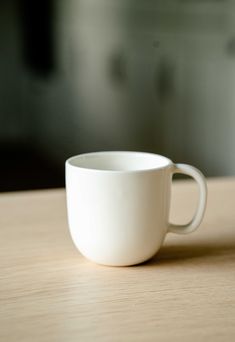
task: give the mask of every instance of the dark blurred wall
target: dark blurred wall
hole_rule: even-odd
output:
[[[37,90],[33,90],[33,79],[42,78],[47,82],[49,73],[52,68],[52,37],[48,38],[50,36],[48,28],[51,22],[52,14],[50,6],[51,2],[44,1],[40,2],[40,6],[34,3],[34,10],[32,7],[33,2],[25,1],[1,1],[0,7],[0,119],[0,191],[6,191],[55,187],[64,185],[64,175],[63,168],[50,158],[45,151],[41,149],[36,133],[41,130],[38,126],[38,120],[37,116],[44,116],[44,121],[48,113],[43,113],[37,112],[32,101],[32,94],[38,97]]]
[[[21,48],[22,40],[19,23],[19,14],[16,2],[12,1],[4,1],[0,3],[0,85],[0,142],[20,140],[24,138],[27,134],[26,121],[23,108],[22,84],[24,71],[22,66],[21,53]]]
[[[28,0],[16,1],[0,2],[0,149],[5,175],[12,173],[7,181],[0,185],[0,190],[56,186],[63,185],[63,161],[72,154],[100,150],[144,150],[164,154],[176,161],[192,163],[208,175],[230,175],[235,173],[235,161],[234,157],[235,137],[234,95],[235,83],[235,33],[234,29],[235,3],[227,1],[198,1],[66,0],[33,2]]]

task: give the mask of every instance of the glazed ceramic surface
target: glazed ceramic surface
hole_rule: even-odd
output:
[[[172,232],[184,234],[194,231],[199,225],[203,217],[206,205],[206,197],[207,191],[205,179],[200,171],[193,167],[185,164],[175,164],[167,158],[156,154],[139,152],[95,152],[76,156],[66,160],[66,183],[68,218],[71,235],[76,246],[85,257],[97,263],[114,266],[126,266],[140,263],[149,259],[159,250],[167,233]],[[194,217],[190,223],[180,226],[169,223],[169,209],[170,205],[172,174],[181,173],[192,176],[198,183],[200,192],[198,206]]]

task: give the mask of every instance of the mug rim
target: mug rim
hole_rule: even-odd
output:
[[[161,170],[173,165],[173,162],[168,158],[162,155],[150,152],[134,151],[96,151],[98,152],[93,152],[83,153],[76,155],[72,156],[66,160],[65,165],[66,163],[66,167],[71,167],[78,170],[88,172],[100,173],[121,174],[126,174],[139,173],[155,171]],[[81,158],[82,159],[89,157],[105,155],[107,156],[110,155],[116,155],[119,154],[125,155],[129,154],[132,155],[136,155],[144,157],[150,157],[155,158],[159,160],[160,158],[163,162],[163,165],[159,166],[149,167],[145,167],[138,169],[122,170],[118,170],[98,168],[94,168],[82,166],[80,166],[73,164],[73,162]]]

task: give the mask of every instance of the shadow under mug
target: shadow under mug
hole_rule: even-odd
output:
[[[75,245],[84,256],[96,263],[113,266],[126,266],[141,263],[151,258],[160,248],[168,232],[183,234],[191,233],[198,227],[202,220],[205,211],[207,195],[206,180],[200,171],[192,166],[184,164],[175,164],[169,159],[163,156],[151,153],[139,152],[116,152],[99,152],[83,154],[72,157],[66,161],[66,188],[68,217],[70,232]],[[188,175],[195,179],[199,187],[199,200],[195,215],[187,225],[175,225],[169,222],[169,210],[170,206],[172,177],[176,172]]]

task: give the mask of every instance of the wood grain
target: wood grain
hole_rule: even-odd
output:
[[[0,342],[57,341],[215,341],[235,341],[235,178],[227,179],[212,179],[208,181],[209,193],[207,212],[203,223],[197,232],[186,236],[169,234],[162,249],[151,261],[138,266],[122,268],[114,268],[96,265],[84,259],[74,247],[69,235],[66,218],[65,191],[61,190],[0,194]],[[190,181],[181,181],[174,185],[171,219],[181,223],[189,219],[196,204],[196,186]]]

